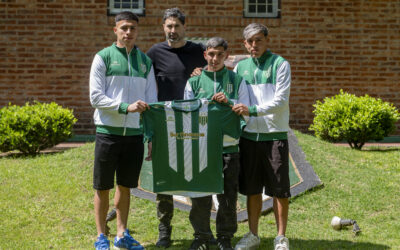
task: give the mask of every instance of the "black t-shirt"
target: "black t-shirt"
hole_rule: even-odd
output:
[[[204,57],[203,53],[205,49],[202,45],[187,41],[183,47],[177,48],[171,48],[166,41],[154,45],[148,50],[147,54],[152,60],[158,88],[158,101],[180,100],[183,99],[184,88],[188,79],[195,68],[205,66],[207,63]]]

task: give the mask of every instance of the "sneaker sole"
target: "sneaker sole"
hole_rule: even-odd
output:
[[[118,248],[120,247],[113,246],[113,249],[118,250],[127,250],[127,248]]]
[[[235,246],[235,250],[257,250],[259,246],[258,244],[257,246],[247,247],[240,247],[236,248]]]
[[[126,248],[119,248],[115,246],[113,246],[112,249],[119,250],[129,250]],[[140,248],[144,250],[145,250],[144,246],[143,248]]]

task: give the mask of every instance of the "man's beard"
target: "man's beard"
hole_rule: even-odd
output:
[[[168,35],[167,38],[168,41],[172,43],[175,43],[180,41],[181,40],[183,39],[178,35],[177,35],[174,37],[172,37]]]

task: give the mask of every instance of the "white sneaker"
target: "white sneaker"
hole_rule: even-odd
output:
[[[274,249],[277,250],[289,250],[289,241],[285,236],[281,235],[277,236],[274,240]]]
[[[248,232],[248,233],[244,235],[242,239],[236,244],[235,249],[236,250],[253,250],[257,249],[260,244],[260,238],[250,232]]]

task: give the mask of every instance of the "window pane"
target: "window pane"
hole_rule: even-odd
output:
[[[258,5],[257,12],[260,13],[265,13],[266,11],[266,6],[264,5]]]
[[[256,6],[254,5],[249,5],[249,12],[251,13],[255,13],[256,11]]]
[[[249,0],[249,3],[252,4],[256,3],[256,0]]]
[[[266,4],[266,0],[258,0],[258,2],[257,0],[258,4]]]

